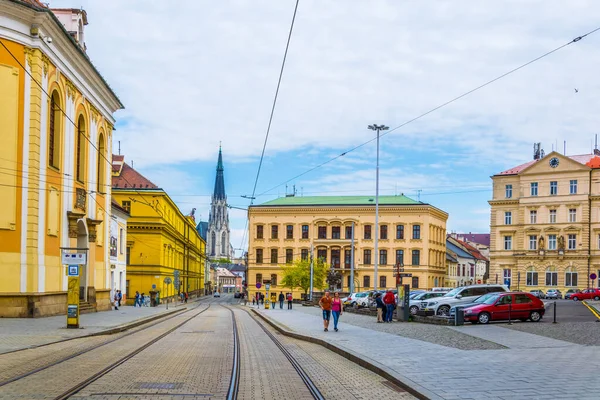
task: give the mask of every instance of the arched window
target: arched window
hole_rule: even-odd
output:
[[[526,285],[529,286],[538,286],[538,273],[533,266],[529,266],[526,272]]]
[[[570,267],[566,269],[565,274],[565,286],[570,287],[576,287],[578,284],[578,274],[575,268],[571,267]]]
[[[52,94],[50,101],[49,121],[48,144],[48,165],[56,168],[60,168],[60,160],[61,128],[60,101],[60,97],[56,89]]]
[[[84,182],[86,161],[85,157],[86,155],[85,148],[86,148],[85,143],[86,138],[85,127],[85,119],[81,114],[78,119],[77,128],[76,157],[76,179],[80,182]]]
[[[105,186],[105,172],[106,168],[105,159],[105,151],[104,134],[100,133],[98,142],[97,169],[97,193],[106,193]]]
[[[221,238],[221,253],[222,255],[226,255],[227,253],[226,247],[227,248],[226,234],[227,233],[223,232]]]
[[[556,267],[551,266],[546,269],[546,278],[545,280],[546,286],[557,286],[557,281],[558,275]]]
[[[211,234],[211,255],[215,255],[216,251],[216,235],[213,231]]]

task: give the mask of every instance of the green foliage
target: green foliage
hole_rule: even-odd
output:
[[[212,262],[219,264],[231,264],[231,260],[227,258],[220,258],[214,261]]]
[[[306,260],[296,260],[290,265],[281,266],[283,270],[283,278],[280,284],[282,286],[288,287],[292,289],[301,288],[306,295],[310,289],[310,261]],[[321,260],[315,260],[313,268],[313,288],[318,289],[322,289],[326,287],[325,280],[327,276],[328,266]]]

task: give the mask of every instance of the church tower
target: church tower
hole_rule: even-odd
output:
[[[230,235],[229,220],[224,180],[224,173],[221,146],[219,150],[214,191],[212,198],[208,224],[207,239],[207,255],[212,259],[224,258],[233,259],[233,250],[230,241]]]

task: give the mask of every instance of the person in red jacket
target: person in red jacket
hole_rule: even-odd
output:
[[[392,322],[392,319],[395,302],[395,297],[392,291],[388,290],[383,299],[383,301],[386,306],[386,312],[384,320],[384,322]]]

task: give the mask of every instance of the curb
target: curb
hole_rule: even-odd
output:
[[[600,309],[599,311],[596,307],[589,304],[588,303],[588,302],[584,300],[582,302],[594,315],[599,321],[600,319]]]
[[[312,337],[286,330],[277,323],[273,321],[270,317],[266,316],[254,309],[250,310],[280,333],[286,336],[320,345],[338,354],[368,370],[394,383],[416,397],[423,400],[442,400],[443,398],[423,387],[417,383],[405,377],[399,375],[396,371],[360,354],[348,349],[344,349],[318,338]]]

